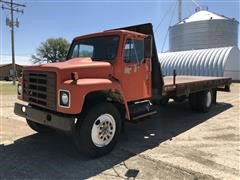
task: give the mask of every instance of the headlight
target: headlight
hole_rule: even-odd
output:
[[[59,96],[60,100],[60,106],[70,107],[69,106],[70,102],[69,104],[70,98],[69,99],[70,96],[68,91],[60,91],[60,98]]]
[[[18,95],[22,95],[22,86],[23,85],[19,84],[17,86],[17,91]]]
[[[61,100],[63,105],[67,105],[69,101],[69,98],[67,94],[66,93],[62,93]]]

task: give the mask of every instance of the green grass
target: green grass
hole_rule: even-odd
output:
[[[0,83],[0,95],[17,95],[17,85],[14,86],[12,83],[5,83],[7,84],[3,83]]]

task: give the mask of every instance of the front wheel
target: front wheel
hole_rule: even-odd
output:
[[[87,110],[87,111],[79,121],[77,122],[74,134],[75,143],[80,152],[81,152],[88,156],[93,157],[99,157],[104,155],[110,152],[114,147],[120,134],[121,130],[121,117],[118,111],[115,106],[108,102],[104,102],[96,105]]]

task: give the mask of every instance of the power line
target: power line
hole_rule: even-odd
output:
[[[187,1],[187,7],[186,8],[188,11],[188,16],[192,15],[193,14],[192,9],[196,9],[194,8],[196,7],[193,8],[193,5],[190,0],[188,3]],[[194,3],[194,5],[195,5],[195,4]]]
[[[200,4],[195,1],[196,0],[191,0],[197,7],[201,9],[201,8]]]
[[[163,21],[166,19],[166,16],[169,15],[167,14],[171,12],[172,8],[174,8],[174,3],[166,12],[163,16],[156,28],[154,33],[157,33],[158,30]]]
[[[178,0],[178,22],[181,22],[182,20],[182,0]]]
[[[11,18],[6,17],[6,25],[10,27],[11,29],[11,35],[12,53],[12,60],[13,78],[13,85],[17,84],[16,83],[16,72],[15,59],[15,55],[14,38],[14,30],[15,26],[17,28],[19,27],[19,23],[18,19],[14,20],[14,12],[17,13],[22,13],[23,15],[23,8],[26,7],[25,5],[13,2],[13,0],[9,1],[1,0],[0,1],[2,4],[2,9],[10,11],[11,15]]]
[[[167,38],[169,32],[169,28],[168,28],[167,32],[165,36],[162,48],[161,52],[163,52],[163,48],[164,49]],[[169,26],[168,27],[170,27],[171,24],[174,16],[175,10],[177,6],[177,3],[173,9],[172,14],[172,15],[170,19]]]
[[[10,5],[12,5],[20,7],[27,7],[25,5],[17,3],[11,2],[13,1],[10,2],[2,0],[0,0],[0,2]]]

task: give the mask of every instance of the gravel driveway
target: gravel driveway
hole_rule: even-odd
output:
[[[213,179],[217,178],[224,179],[238,179],[240,176],[240,143],[239,132],[240,120],[239,116],[240,108],[240,84],[232,84],[232,93],[226,93],[220,92],[218,95],[218,104],[214,105],[210,113],[205,114],[193,112],[188,108],[188,103],[180,104],[171,103],[167,106],[163,108],[158,108],[159,114],[134,124],[127,123],[125,131],[115,149],[108,155],[104,157],[96,159],[88,159],[77,152],[72,141],[72,137],[59,133],[54,133],[46,135],[37,134],[28,127],[23,119],[13,114],[13,105],[16,100],[15,96],[7,95],[1,96],[0,105],[0,179],[4,178],[9,179],[83,179],[89,178],[96,179],[124,179],[128,178],[145,179]]]

